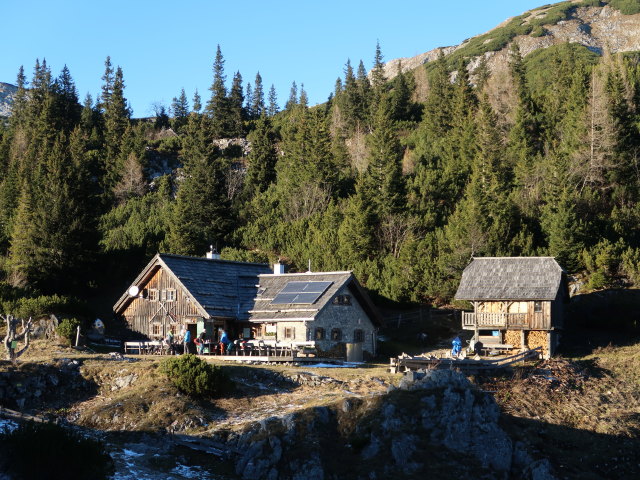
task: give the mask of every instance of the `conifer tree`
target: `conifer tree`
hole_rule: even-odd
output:
[[[229,136],[236,137],[241,137],[244,133],[244,108],[243,110],[244,99],[242,81],[242,77],[239,71],[234,76],[228,100],[229,110],[229,129],[227,133]]]
[[[297,86],[295,81],[293,81],[292,84],[290,91],[289,97],[285,105],[285,110],[289,111],[293,109],[297,104],[298,106],[298,91]]]
[[[411,115],[411,93],[405,75],[402,70],[402,65],[399,61],[397,74],[393,81],[393,83],[390,102],[391,102],[391,116],[396,121],[409,120]]]
[[[276,177],[275,166],[278,159],[270,120],[264,113],[257,121],[254,130],[249,134],[248,138],[251,143],[252,147],[251,151],[248,157],[248,166],[244,186],[245,198],[252,198],[257,192],[263,192],[275,181]]]
[[[253,118],[259,118],[265,110],[264,96],[264,92],[262,83],[262,79],[259,72],[256,75],[254,83],[253,96],[251,111]]]
[[[201,98],[196,88],[193,99],[193,111],[197,114],[199,114],[202,107]]]
[[[279,109],[276,90],[273,84],[272,84],[269,91],[268,100],[269,101],[268,112],[267,111],[268,116],[272,117],[278,113]]]
[[[250,82],[247,82],[245,93],[245,115],[247,119],[251,120],[255,119],[252,111],[253,99],[253,88]]]
[[[192,255],[202,255],[212,243],[221,245],[229,231],[229,214],[230,210],[224,182],[225,165],[217,150],[210,141],[206,133],[208,129],[203,123],[208,121],[207,117],[200,118],[190,115],[182,153],[184,166],[184,178],[179,186],[174,207],[169,225],[168,246],[173,253]]]
[[[184,88],[182,88],[179,96],[173,98],[172,103],[172,108],[173,118],[172,127],[176,132],[180,132],[187,122],[189,113],[189,107],[188,102]]]
[[[372,206],[374,212],[381,218],[386,214],[398,213],[402,208],[404,202],[405,188],[402,173],[402,150],[396,135],[392,128],[393,122],[391,118],[391,107],[388,101],[381,101],[373,121],[373,131],[368,139],[369,149],[368,167],[361,180],[361,190],[367,203]]]
[[[213,82],[210,88],[211,93],[211,97],[206,106],[205,112],[210,119],[211,134],[216,138],[222,138],[228,135],[230,128],[229,124],[230,122],[229,102],[227,96],[227,92],[225,84],[226,78],[224,71],[224,59],[219,45],[218,44],[213,67]]]
[[[383,57],[380,46],[379,41],[376,44],[376,48],[374,58],[374,62],[373,67],[371,73],[371,84],[375,95],[378,99],[383,91],[386,81],[384,73],[384,66]]]

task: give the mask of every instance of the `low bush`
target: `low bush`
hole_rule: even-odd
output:
[[[166,359],[160,364],[160,371],[167,376],[172,383],[182,392],[190,396],[203,397],[218,396],[230,390],[232,386],[231,381],[226,373],[220,367],[209,364],[195,355],[189,354],[178,356]]]
[[[0,472],[9,474],[9,478],[20,480],[51,480],[55,479],[96,480],[111,478],[114,472],[113,460],[105,450],[103,443],[96,440],[85,438],[67,429],[54,424],[24,423],[11,432],[0,432],[0,451],[4,458],[0,460]]]
[[[56,330],[58,337],[63,338],[72,343],[74,340],[76,335],[77,329],[81,322],[74,318],[69,319],[65,319],[61,321]]]
[[[640,13],[640,0],[612,0],[608,2],[610,6],[614,8],[619,10],[622,14],[626,15],[630,15]]]

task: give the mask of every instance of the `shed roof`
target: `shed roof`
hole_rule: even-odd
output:
[[[553,257],[483,257],[473,259],[463,272],[459,287],[455,297],[459,300],[474,300],[479,301],[502,300],[554,300],[563,284],[563,270]]]
[[[220,260],[169,254],[157,254],[134,281],[132,285],[142,287],[155,273],[161,267],[178,282],[196,303],[198,308],[204,316],[231,317],[245,321],[249,316],[248,312],[257,293],[257,279],[259,274],[269,272],[269,265],[252,263]],[[125,293],[118,301],[114,307],[115,313],[121,313],[132,299]]]
[[[315,272],[280,274],[260,274],[259,279],[260,293],[256,296],[250,319],[254,322],[289,321],[313,321],[318,314],[334,297],[344,286],[348,286],[350,291],[356,298],[371,320],[376,325],[380,325],[381,320],[378,312],[368,295],[357,281],[352,272],[348,271],[340,272]],[[311,304],[272,304],[272,300],[291,282],[331,282],[330,286]]]

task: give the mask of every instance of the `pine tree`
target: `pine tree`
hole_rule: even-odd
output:
[[[380,104],[374,120],[372,133],[368,139],[369,151],[368,166],[366,172],[362,177],[360,187],[366,201],[373,209],[380,220],[385,214],[399,213],[404,203],[405,187],[402,172],[402,151],[401,146],[392,128],[393,122],[391,118],[391,108],[388,101],[384,101]]]
[[[176,132],[180,132],[186,124],[188,120],[189,111],[189,107],[188,102],[184,88],[182,88],[179,96],[173,98],[172,103],[172,108],[173,118],[172,127]]]
[[[168,246],[173,253],[193,255],[202,255],[212,243],[221,245],[229,231],[230,222],[229,218],[230,210],[225,188],[224,173],[226,166],[216,149],[205,132],[209,129],[202,123],[208,121],[207,117],[199,118],[192,114],[189,119],[182,154],[184,166],[184,178],[179,186],[174,207],[169,224]]]
[[[59,76],[54,83],[53,87],[56,97],[56,102],[54,115],[57,119],[60,128],[68,134],[73,130],[80,121],[81,109],[75,84],[66,65],[65,65]]]
[[[259,72],[258,72],[255,77],[253,93],[253,100],[251,110],[253,118],[259,118],[265,110],[264,95],[263,87],[262,83],[262,79]]]
[[[391,117],[396,121],[409,120],[411,115],[411,93],[405,76],[402,70],[402,65],[399,61],[397,74],[393,81],[390,101],[391,103]]]
[[[386,80],[384,73],[384,66],[383,57],[380,46],[379,41],[376,43],[376,47],[373,67],[371,73],[371,84],[378,101],[385,88]]]
[[[202,107],[201,98],[196,88],[193,99],[193,111],[197,114],[199,114]]]
[[[268,98],[269,104],[267,112],[268,116],[272,117],[278,113],[279,109],[276,90],[273,83],[270,88]]]
[[[234,76],[228,100],[229,112],[229,129],[227,133],[229,136],[236,137],[241,137],[244,133],[244,108],[243,110],[244,99],[242,81],[242,77],[239,71]]]
[[[224,72],[224,59],[221,52],[220,46],[218,44],[213,67],[213,82],[210,88],[211,93],[211,97],[206,106],[205,112],[210,119],[211,134],[216,138],[222,138],[227,136],[230,129],[230,112],[225,83],[226,79]]]
[[[252,147],[251,151],[247,159],[248,163],[247,173],[244,184],[245,198],[251,198],[258,192],[263,192],[275,181],[276,177],[275,166],[278,158],[270,120],[264,113],[257,121],[254,129],[249,135],[248,139],[251,143]]]
[[[252,120],[256,119],[252,110],[253,100],[253,89],[252,84],[248,82],[246,86],[245,93],[245,115],[247,119]]]
[[[293,81],[292,84],[288,100],[285,105],[285,110],[289,111],[293,109],[297,104],[298,106],[298,91],[297,86],[295,81]]]

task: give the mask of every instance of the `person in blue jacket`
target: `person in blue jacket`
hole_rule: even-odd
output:
[[[226,331],[222,330],[220,341],[221,353],[223,354],[228,352],[231,341]]]
[[[459,336],[456,336],[452,342],[452,345],[451,356],[455,358],[459,357],[460,354],[462,349],[462,342]]]
[[[191,333],[187,328],[186,330],[183,338],[184,350],[184,354],[190,353],[189,352],[189,345],[191,341]]]

